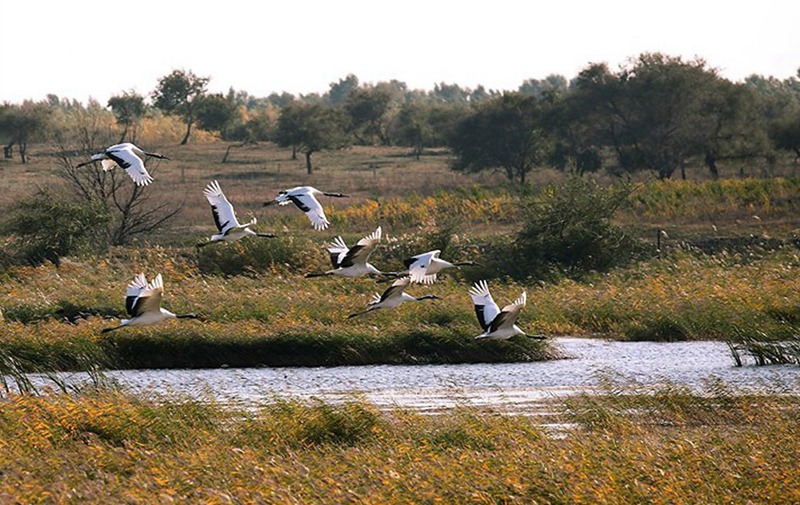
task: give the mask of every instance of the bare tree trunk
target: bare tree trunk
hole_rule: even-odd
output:
[[[716,180],[719,178],[719,174],[715,156],[711,153],[707,153],[705,157],[705,162],[710,172],[712,179]]]
[[[310,175],[312,174],[313,170],[311,159],[311,154],[312,156],[313,151],[306,151],[305,154],[306,164],[307,174]]]
[[[124,126],[124,129],[121,135],[118,143],[122,143],[124,142],[129,130],[129,124],[126,122]]]
[[[192,121],[187,121],[187,129],[185,135],[180,144],[181,145],[186,145],[188,142],[190,136],[193,123]]]
[[[235,147],[242,147],[246,146],[249,142],[241,142],[243,143],[235,144],[229,144],[226,150],[226,152],[221,162],[222,164],[226,163],[230,154],[231,149]]]

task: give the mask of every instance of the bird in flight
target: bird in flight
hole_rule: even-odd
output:
[[[264,206],[276,204],[283,205],[294,203],[310,220],[315,230],[325,230],[330,224],[325,214],[322,206],[316,198],[317,195],[342,198],[348,196],[341,193],[337,193],[323,192],[311,186],[302,186],[280,191],[275,199],[265,202]]]
[[[219,184],[216,180],[208,184],[203,193],[211,206],[213,218],[219,233],[212,235],[208,241],[199,243],[198,246],[203,246],[220,241],[235,241],[249,235],[270,238],[274,237],[274,234],[264,233],[258,233],[250,229],[249,227],[256,224],[257,220],[254,216],[249,223],[240,224],[235,214],[233,206],[222,191]]]
[[[521,335],[539,339],[545,339],[540,335],[529,335],[516,325],[516,320],[526,303],[526,291],[522,293],[517,299],[500,310],[489,291],[487,282],[483,280],[475,284],[469,291],[479,323],[483,330],[481,334],[477,335],[475,339],[484,339],[505,340],[517,335]]]
[[[362,238],[352,248],[347,246],[341,236],[334,239],[328,247],[332,269],[321,273],[308,273],[305,277],[315,277],[327,275],[338,275],[346,277],[358,277],[366,275],[383,275],[380,271],[368,262],[369,256],[381,240],[382,231],[379,225],[374,232]]]
[[[437,277],[437,273],[445,269],[452,268],[457,268],[463,266],[474,266],[479,264],[473,261],[455,262],[446,261],[440,258],[441,250],[435,250],[420,254],[404,260],[404,264],[407,269],[407,273],[410,277],[412,282],[427,284],[431,284],[435,282]]]
[[[119,326],[103,329],[102,334],[128,326],[139,326],[156,324],[168,319],[175,318],[184,319],[182,318],[200,319],[197,314],[187,314],[177,315],[161,307],[163,291],[163,281],[160,273],[152,281],[148,282],[144,273],[140,273],[127,285],[126,296],[126,310],[130,318],[121,320]]]
[[[118,166],[126,171],[133,181],[140,186],[145,186],[152,182],[153,178],[148,172],[143,161],[142,157],[148,156],[160,159],[170,159],[167,157],[158,153],[144,151],[131,143],[121,143],[109,147],[102,152],[92,155],[90,160],[86,162],[78,164],[76,168],[82,167],[100,161],[104,171],[109,171]]]
[[[385,308],[394,308],[406,302],[421,301],[428,299],[438,299],[439,297],[433,294],[429,294],[419,297],[415,297],[405,293],[405,289],[412,283],[409,277],[401,277],[393,282],[391,286],[384,291],[381,295],[375,293],[372,299],[368,304],[368,308],[364,311],[351,314],[347,318],[352,318],[374,310]]]

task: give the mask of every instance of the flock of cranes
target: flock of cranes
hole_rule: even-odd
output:
[[[347,277],[380,276],[394,278],[392,284],[381,294],[376,293],[364,311],[350,314],[351,318],[379,309],[395,308],[404,303],[440,298],[432,294],[415,297],[405,292],[412,283],[433,284],[441,270],[477,264],[473,261],[450,262],[440,258],[440,250],[434,250],[405,259],[406,272],[382,272],[367,261],[383,237],[380,225],[375,231],[359,240],[355,245],[349,248],[339,235],[328,246],[332,268],[323,272],[305,274],[307,278],[331,275]],[[152,325],[173,318],[202,319],[196,314],[175,314],[161,307],[164,287],[161,273],[149,282],[141,272],[128,285],[126,291],[126,310],[130,318],[121,320],[118,326],[102,329],[103,334],[128,326]],[[475,284],[469,289],[478,321],[483,331],[475,339],[507,339],[519,335],[540,339],[545,337],[527,334],[515,324],[528,297],[524,291],[516,300],[500,309],[492,297],[485,279]],[[198,248],[217,242],[234,241],[250,236],[272,238],[273,234],[256,232],[250,228],[257,223],[256,218],[243,224],[238,221],[233,206],[215,179],[202,191],[210,205],[217,230],[207,241],[199,243]],[[153,181],[145,166],[143,157],[148,156],[160,159],[170,159],[163,155],[144,151],[129,142],[111,146],[100,153],[92,155],[90,160],[75,166],[80,167],[100,161],[105,172],[119,166],[127,172],[136,185],[145,186]],[[281,191],[275,199],[265,202],[264,206],[293,204],[306,214],[315,230],[326,230],[330,224],[316,196],[321,195],[340,198],[348,197],[344,194],[323,192],[310,186],[302,186]]]

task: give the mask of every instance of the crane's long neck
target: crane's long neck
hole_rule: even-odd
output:
[[[310,273],[305,274],[306,279],[307,278],[311,278],[325,276],[334,274],[333,273],[333,271],[328,271],[324,272],[320,272]]]
[[[341,193],[333,193],[323,192],[322,194],[326,196],[342,198],[348,197],[349,196]]]

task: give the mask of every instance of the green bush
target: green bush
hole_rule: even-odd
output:
[[[298,272],[311,271],[328,265],[323,263],[328,259],[327,251],[310,240],[294,238],[288,235],[270,239],[248,238],[232,243],[215,243],[198,249],[198,269],[205,274],[230,276],[237,275],[251,275],[273,271]]]
[[[624,264],[636,256],[640,246],[625,231],[611,222],[616,211],[626,204],[631,193],[631,186],[626,183],[603,187],[596,183],[576,176],[572,176],[560,187],[551,186],[528,198],[524,208],[523,225],[514,242],[505,246],[511,250],[503,251],[507,259],[505,263],[508,275],[520,278],[547,278],[557,272],[574,278],[593,271],[606,271],[612,267]]]
[[[2,233],[13,236],[11,255],[15,260],[37,265],[49,261],[56,265],[60,264],[60,258],[90,249],[106,243],[101,237],[112,217],[105,208],[95,203],[85,202],[70,202],[46,189],[42,189],[32,196],[17,203],[9,219],[2,226]]]

